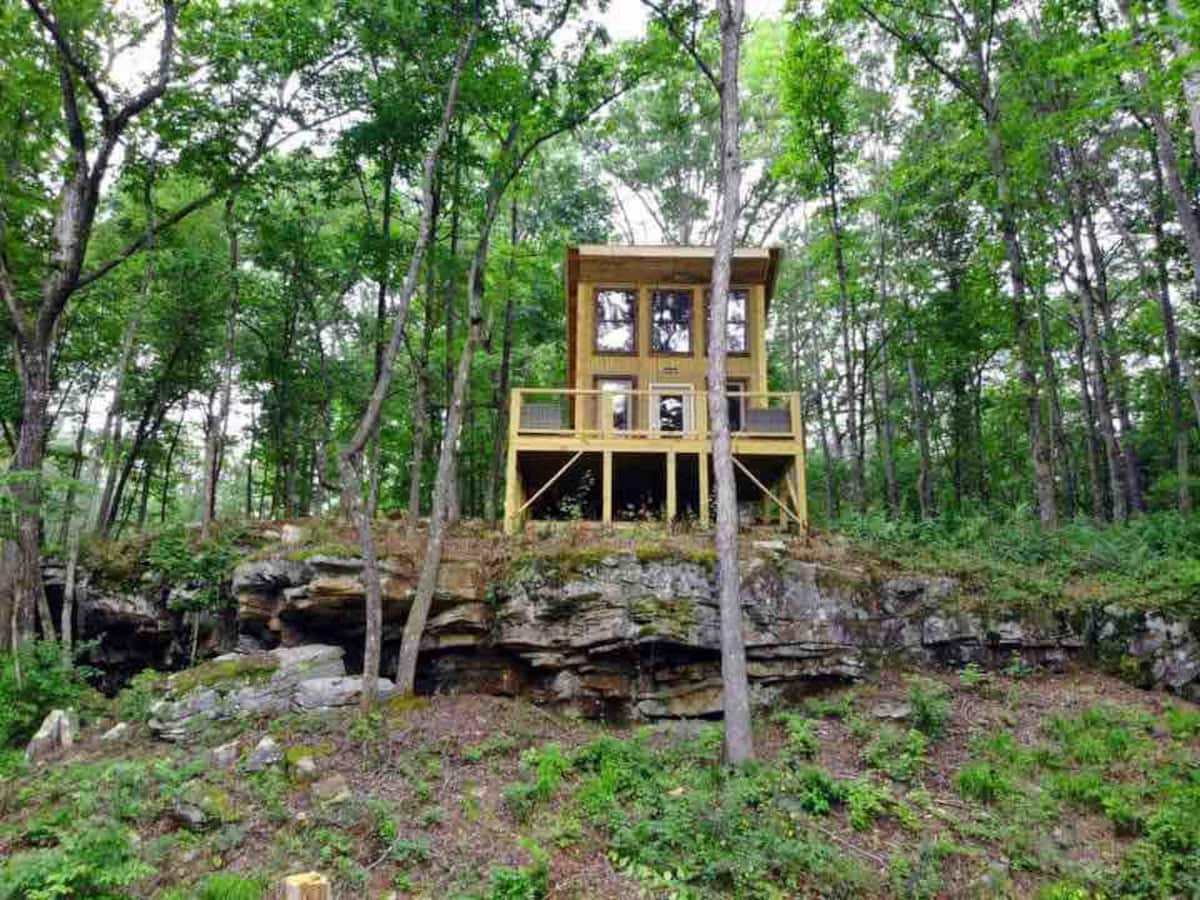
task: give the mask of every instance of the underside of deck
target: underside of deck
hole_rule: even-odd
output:
[[[711,453],[708,442],[687,439],[647,440],[544,438],[521,437],[510,451],[510,474],[514,478],[506,499],[506,525],[511,532],[528,520],[581,520],[606,522],[692,520],[707,526],[715,503]],[[743,522],[765,518],[803,527],[806,523],[802,448],[789,443],[734,438],[734,455],[740,518]]]

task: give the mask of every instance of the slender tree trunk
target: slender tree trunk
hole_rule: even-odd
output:
[[[1063,474],[1063,502],[1065,517],[1070,520],[1075,518],[1077,503],[1077,485],[1070,445],[1066,435],[1056,366],[1049,340],[1049,327],[1044,290],[1039,290],[1037,295],[1040,348],[1043,365],[1043,375],[1049,400],[1049,409],[1052,438],[1052,462],[1056,471]]]
[[[928,420],[925,405],[925,391],[920,369],[917,363],[918,345],[913,324],[913,315],[907,295],[902,292],[903,307],[905,315],[907,344],[906,363],[909,386],[909,397],[913,415],[919,455],[918,496],[921,520],[929,520],[935,518],[937,514],[933,477],[933,469]]]
[[[714,253],[708,338],[708,401],[716,494],[716,545],[720,616],[722,692],[724,716],[724,756],[726,763],[741,764],[754,757],[749,690],[744,642],[738,559],[738,512],[732,444],[728,414],[726,370],[728,297],[740,206],[741,163],[740,154],[740,118],[738,72],[744,8],[742,0],[717,0],[721,45],[719,89],[721,126],[721,172],[720,193],[721,216]]]
[[[225,201],[224,219],[229,249],[229,306],[225,330],[224,354],[221,369],[219,392],[219,403],[215,417],[210,416],[207,431],[204,466],[204,481],[200,536],[202,541],[209,539],[216,515],[217,487],[225,444],[225,437],[231,404],[233,373],[236,355],[237,322],[240,312],[240,243],[236,218],[236,193],[231,193]]]
[[[892,390],[889,356],[890,334],[889,330],[888,303],[889,286],[888,281],[886,236],[882,217],[878,219],[878,279],[880,302],[880,377],[882,393],[882,409],[876,417],[882,419],[882,433],[881,448],[884,468],[886,500],[890,516],[898,518],[900,511],[900,498],[894,451],[894,424],[891,416]]]
[[[501,149],[487,192],[483,217],[467,280],[469,324],[455,369],[433,493],[428,536],[414,599],[406,620],[397,667],[396,685],[401,694],[411,694],[414,688],[419,646],[437,585],[447,525],[450,521],[454,501],[458,454],[466,397],[475,350],[483,336],[483,307],[484,275],[490,243],[490,233],[498,214],[504,191],[514,174],[501,170],[511,163],[519,169],[523,159],[512,159],[518,136],[518,125],[513,121]]]
[[[60,615],[60,636],[64,665],[69,665],[73,659],[73,628],[77,581],[78,560],[80,551],[81,520],[86,516],[86,504],[82,516],[75,510],[75,493],[74,484],[68,494],[64,519],[66,530],[64,545],[66,549],[66,566],[63,599]],[[86,396],[80,418],[74,446],[76,463],[74,479],[78,481],[82,474],[83,454],[87,432],[87,427],[93,395],[90,390]]]
[[[1013,308],[1018,342],[1018,368],[1020,381],[1025,391],[1030,452],[1040,522],[1045,529],[1056,529],[1060,523],[1047,435],[1042,423],[1042,413],[1031,324],[1028,314],[1024,257],[1020,243],[1016,208],[1011,191],[1000,131],[998,101],[990,95],[989,86],[984,94],[989,97],[985,117],[990,164],[996,184],[1002,234],[1009,266]],[[981,84],[989,85],[986,71],[980,62]]]
[[[518,240],[518,207],[515,197],[511,204],[510,237],[510,256],[507,275],[507,294],[505,304],[501,359],[496,398],[496,420],[492,438],[493,447],[485,498],[485,518],[490,522],[497,521],[497,506],[502,468],[504,463],[509,412],[509,395],[515,302],[513,283]]]
[[[1177,492],[1177,506],[1180,513],[1186,514],[1192,511],[1189,454],[1189,426],[1184,410],[1184,388],[1175,311],[1170,293],[1170,282],[1167,264],[1168,254],[1165,244],[1166,199],[1163,188],[1161,167],[1155,153],[1154,168],[1156,191],[1153,205],[1154,263],[1154,278],[1161,316],[1163,320],[1171,414],[1175,440]],[[1189,98],[1193,113],[1200,108],[1200,86],[1194,86],[1198,93],[1196,104]],[[1196,414],[1200,420],[1200,408]]]
[[[866,492],[864,460],[858,425],[857,363],[852,338],[854,324],[843,245],[842,224],[836,184],[830,179],[826,188],[831,214],[832,239],[838,279],[838,295],[841,336],[845,374],[845,399],[847,415],[847,433],[851,458],[851,499],[860,513],[866,510]]]
[[[185,402],[173,435],[164,464],[162,487],[160,498],[160,524],[165,524],[167,510],[170,493],[170,481],[174,457],[178,446],[187,411],[187,406]]]
[[[365,630],[362,705],[365,710],[378,705],[378,681],[382,635],[382,588],[375,546],[372,520],[362,502],[362,452],[379,423],[383,405],[390,389],[396,357],[403,339],[411,299],[415,289],[423,257],[431,237],[435,170],[453,119],[463,72],[473,47],[479,23],[475,21],[461,42],[449,82],[439,130],[423,162],[420,224],[404,282],[397,298],[392,334],[383,359],[383,365],[367,407],[353,436],[339,454],[339,466],[343,484],[343,496],[350,517],[357,525],[363,557],[362,575],[365,591]]]
[[[1104,449],[1114,521],[1123,522],[1128,518],[1127,492],[1123,459],[1113,423],[1110,392],[1095,310],[1095,289],[1090,276],[1082,245],[1078,186],[1075,182],[1071,188],[1070,210],[1072,255],[1076,269],[1076,277],[1079,287],[1077,293],[1087,349],[1094,375],[1096,416]]]
[[[1095,521],[1102,522],[1107,518],[1106,492],[1100,466],[1101,444],[1096,428],[1093,404],[1089,387],[1090,377],[1086,363],[1086,351],[1087,343],[1083,323],[1077,322],[1078,336],[1076,343],[1076,360],[1080,389],[1080,402],[1085,434],[1085,441],[1091,498],[1092,516]]]

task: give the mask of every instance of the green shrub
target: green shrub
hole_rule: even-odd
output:
[[[795,793],[800,807],[810,813],[823,816],[829,813],[834,805],[845,800],[845,788],[820,768],[809,766],[797,771]]]
[[[166,679],[162,673],[152,669],[147,669],[134,675],[127,685],[117,696],[115,702],[116,715],[121,721],[146,722],[150,720],[150,708],[163,692]]]
[[[198,886],[195,895],[196,900],[260,900],[266,895],[267,885],[262,877],[248,877],[233,873],[215,873],[203,879]]]
[[[522,845],[529,851],[533,858],[532,865],[517,867],[498,867],[492,870],[486,900],[543,900],[549,894],[549,877],[548,854],[531,841],[523,841]]]
[[[95,695],[87,683],[95,671],[87,667],[63,664],[61,647],[57,643],[40,641],[22,644],[15,659],[12,653],[0,654],[0,747],[13,747],[25,743],[35,732],[46,715],[54,708],[74,708],[90,712],[95,705]],[[20,680],[16,677],[19,665]]]
[[[902,732],[892,726],[885,725],[880,728],[876,737],[863,752],[863,760],[871,767],[882,771],[897,781],[910,781],[919,774],[924,764],[928,741],[924,733],[915,729]]]
[[[9,858],[0,869],[0,900],[49,900],[62,897],[95,900],[118,900],[128,895],[127,888],[153,873],[152,868],[138,859],[129,831],[111,822],[82,822],[78,831],[65,833],[61,843],[54,847],[18,853]]]
[[[865,779],[859,779],[850,783],[846,790],[845,798],[848,821],[855,830],[864,831],[871,827],[874,821],[885,814],[892,799],[890,794]]]
[[[816,756],[819,749],[819,739],[814,730],[814,726],[812,721],[802,716],[787,712],[778,714],[776,720],[785,727],[788,737],[788,749],[796,758],[811,759]]]
[[[926,678],[913,678],[909,684],[908,699],[911,709],[912,720],[916,729],[932,739],[941,738],[951,710],[949,690],[942,683]]]
[[[989,762],[975,761],[964,766],[957,775],[956,782],[960,794],[966,799],[982,803],[992,803],[1011,790],[1009,783]]]

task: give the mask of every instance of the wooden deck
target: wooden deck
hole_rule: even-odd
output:
[[[600,458],[600,522],[613,522],[614,466],[626,454],[639,459],[649,455],[665,457],[663,517],[670,522],[678,517],[680,461],[686,456],[695,461],[697,517],[701,525],[709,525],[711,440],[705,391],[667,389],[615,391],[521,388],[512,390],[506,474],[505,529],[511,533],[519,529],[537,501],[583,460]],[[749,392],[729,395],[734,429],[732,438],[735,467],[740,482],[750,485],[778,514],[781,521],[807,527],[804,430],[798,393]],[[541,470],[531,484],[522,476],[535,468]]]

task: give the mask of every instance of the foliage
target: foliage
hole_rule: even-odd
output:
[[[71,665],[63,663],[61,646],[52,642],[42,641],[23,644],[15,657],[11,654],[0,654],[0,747],[14,747],[27,741],[34,733],[46,715],[54,708],[73,709],[85,713],[96,707],[93,691],[87,682],[94,672],[86,666]]]
[[[85,897],[100,900],[119,900],[127,895],[125,889],[152,872],[152,868],[139,860],[128,829],[115,824],[89,821],[86,827],[68,834],[58,846],[14,854],[0,869],[0,898],[39,900],[61,897]]]

